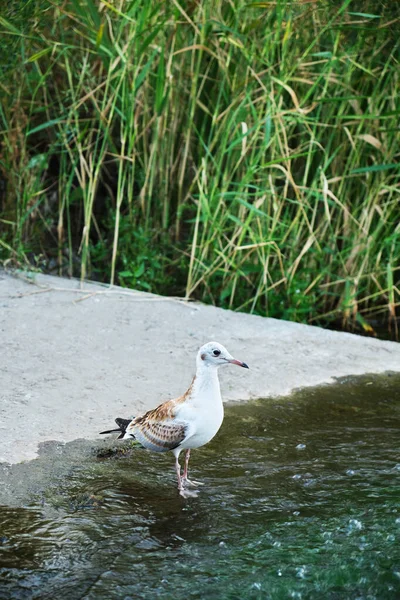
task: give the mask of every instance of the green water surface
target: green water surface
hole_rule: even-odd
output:
[[[2,507],[0,514],[0,598],[37,599],[179,599],[196,598],[219,599],[329,599],[380,600],[400,598],[400,377],[384,377],[342,381],[332,386],[302,391],[288,398],[264,400],[228,407],[221,431],[208,446],[192,453],[192,476],[205,482],[197,498],[182,499],[176,493],[172,454],[159,456],[137,449],[123,456],[98,458],[92,444],[50,445],[41,458],[28,465],[5,469],[3,485],[13,486],[25,507]]]

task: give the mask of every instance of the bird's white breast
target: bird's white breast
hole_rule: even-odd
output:
[[[184,448],[197,448],[206,444],[214,437],[220,428],[223,421],[224,412],[217,374],[211,373],[209,377],[195,383],[193,391],[190,398],[182,405],[179,411],[179,418],[188,423],[188,436],[179,447]]]

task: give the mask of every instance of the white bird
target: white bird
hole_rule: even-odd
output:
[[[201,347],[196,358],[196,373],[189,388],[182,396],[165,402],[154,409],[147,412],[143,415],[131,420],[116,418],[118,429],[101,432],[103,434],[119,432],[118,439],[136,439],[144,448],[157,452],[173,451],[175,458],[175,465],[178,482],[179,493],[184,497],[194,495],[186,490],[187,486],[197,486],[201,483],[188,480],[188,466],[191,449],[198,448],[206,444],[216,435],[223,421],[224,412],[218,376],[218,368],[223,365],[234,364],[245,368],[249,368],[247,364],[232,357],[225,347],[216,342],[209,342]],[[179,454],[185,449],[185,465],[182,477],[179,459]]]

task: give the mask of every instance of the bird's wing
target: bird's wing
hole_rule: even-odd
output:
[[[189,424],[183,420],[175,418],[176,408],[176,400],[172,400],[166,402],[155,409],[149,411],[141,417],[135,418],[128,426],[126,430],[126,437],[132,435],[146,448],[153,451],[164,452],[176,448],[187,436]]]

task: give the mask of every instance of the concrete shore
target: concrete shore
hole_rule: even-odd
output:
[[[36,274],[14,276],[0,271],[1,390],[0,395],[0,462],[14,463],[36,458],[39,443],[51,440],[67,442],[79,438],[96,439],[100,430],[113,426],[115,416],[129,418],[183,392],[190,382],[194,371],[196,351],[204,343],[213,339],[224,344],[233,355],[249,364],[250,371],[233,367],[221,369],[221,387],[224,400],[233,401],[263,397],[287,395],[295,389],[331,382],[337,377],[400,370],[400,344],[320,329],[315,327],[244,314],[115,287],[111,289],[104,286]]]

